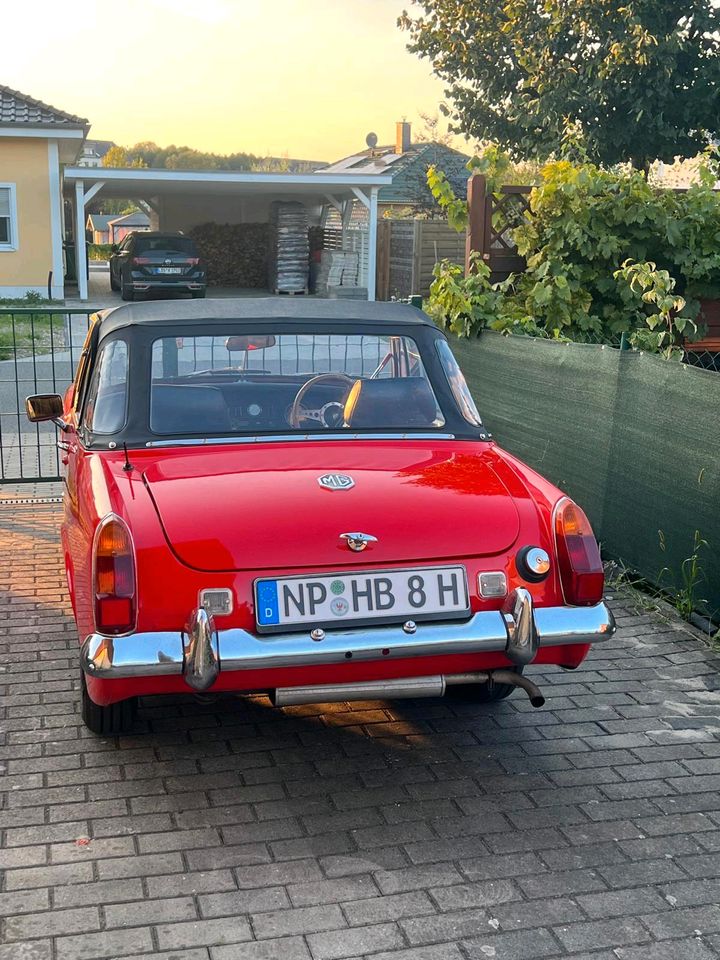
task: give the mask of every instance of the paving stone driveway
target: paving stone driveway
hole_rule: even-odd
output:
[[[622,630],[576,673],[531,671],[549,696],[547,708],[535,712],[522,695],[494,708],[434,700],[274,709],[263,699],[144,701],[138,735],[118,740],[100,740],[83,729],[78,718],[76,641],[65,597],[57,538],[59,505],[0,505],[1,714],[0,905],[0,960],[83,960],[151,957],[178,960],[324,960],[365,957],[374,960],[509,960],[568,957],[586,960],[705,960],[720,955],[720,772],[718,660],[682,628],[616,607]]]

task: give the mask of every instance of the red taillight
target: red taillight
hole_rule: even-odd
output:
[[[196,266],[200,263],[199,258],[188,258],[187,260],[187,264],[191,266]]]
[[[136,578],[133,546],[129,531],[124,522],[117,517],[111,516],[103,521],[96,532],[94,551],[94,590],[96,630],[100,633],[114,635],[130,632],[134,627],[136,616]]]
[[[151,262],[150,258],[144,257],[132,257],[131,263],[135,266],[147,265]]]
[[[584,512],[574,503],[567,498],[560,501],[555,511],[555,530],[560,576],[566,603],[580,606],[597,604],[602,600],[604,585],[604,573],[599,549],[590,524]]]

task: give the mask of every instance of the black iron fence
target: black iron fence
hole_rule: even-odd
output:
[[[62,307],[0,308],[0,484],[60,480],[60,466],[55,425],[51,424],[30,424],[25,415],[25,397],[40,393],[63,393],[72,380],[94,308],[68,309]]]

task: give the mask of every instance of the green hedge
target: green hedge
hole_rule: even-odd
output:
[[[88,258],[91,260],[107,260],[111,254],[113,244],[88,244]]]

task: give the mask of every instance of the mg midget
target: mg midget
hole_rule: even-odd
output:
[[[528,663],[577,668],[593,643],[613,635],[614,619],[603,601],[604,574],[597,542],[580,506],[497,444],[484,425],[445,335],[421,311],[406,305],[273,298],[132,304],[94,314],[73,382],[64,394],[28,397],[29,419],[55,421],[66,486],[61,536],[69,595],[79,634],[82,718],[93,732],[114,736],[132,728],[138,696],[202,692],[266,693],[276,705],[442,695],[453,686],[482,701],[500,700],[521,686],[535,707],[544,703],[541,691],[522,671]]]

